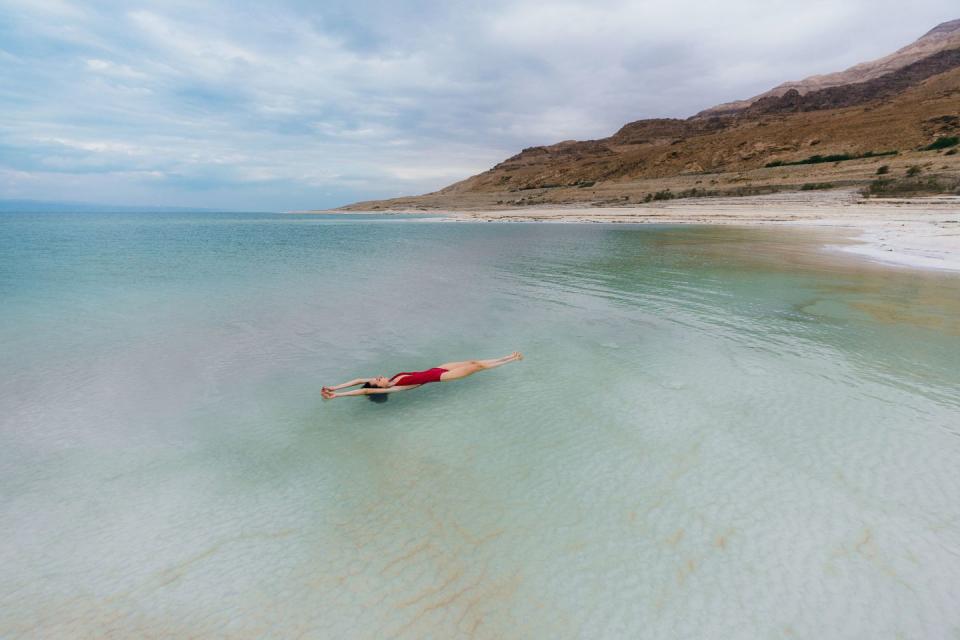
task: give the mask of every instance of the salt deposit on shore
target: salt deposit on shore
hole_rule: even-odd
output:
[[[960,271],[960,196],[947,196],[898,200],[864,199],[853,191],[827,191],[823,192],[800,192],[736,198],[694,198],[620,208],[556,207],[482,211],[448,212],[449,219],[500,222],[594,222],[732,225],[797,225],[833,228],[849,233],[853,242],[839,247],[844,251],[858,254],[873,260],[906,266]]]

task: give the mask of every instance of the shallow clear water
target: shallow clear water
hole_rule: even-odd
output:
[[[0,637],[184,637],[453,638],[806,638],[953,637],[960,623],[960,277],[877,267],[821,252],[823,239],[791,231],[594,225],[448,224],[382,218],[223,214],[3,214],[0,228]],[[522,350],[526,360],[455,383],[431,385],[376,405],[361,398],[322,403],[318,388],[356,376],[425,368],[450,360],[498,356]]]

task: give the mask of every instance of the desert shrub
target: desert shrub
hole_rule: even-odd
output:
[[[959,152],[956,148],[952,148],[943,155],[950,156],[955,155]]]
[[[890,169],[889,165],[881,165],[876,171],[876,175],[883,175],[888,174]]]
[[[523,191],[546,189],[551,189],[560,187],[561,185],[557,183],[543,183],[539,184],[535,183],[529,183],[519,187],[516,189],[510,189],[510,191],[518,190]]]
[[[960,142],[960,137],[954,136],[942,136],[929,145],[923,148],[923,150],[938,150],[957,146]]]
[[[900,152],[894,150],[877,152],[869,151],[859,154],[850,154],[846,153],[826,155],[814,155],[802,160],[790,162],[779,160],[770,162],[765,165],[766,168],[812,164],[843,162],[849,160],[896,155]]]
[[[731,196],[738,197],[776,193],[785,189],[785,187],[778,185],[763,185],[759,186],[742,186],[729,190],[715,193],[715,195],[722,196]]]
[[[695,187],[682,191],[677,194],[677,198],[685,198],[704,197],[708,195],[707,191]]]
[[[913,165],[908,168],[906,172],[906,177],[914,177],[918,175],[922,172],[922,168],[918,165]]]
[[[853,158],[853,156],[846,154],[833,154],[831,155],[815,155],[808,158],[806,162],[810,164],[845,161]]]
[[[643,202],[660,201],[673,199],[677,197],[675,194],[668,189],[653,193],[647,193],[643,199]]]
[[[889,186],[893,181],[889,179],[878,178],[870,183],[867,187],[862,190],[863,195],[870,196],[874,196],[884,194],[888,191]]]
[[[901,196],[927,195],[949,193],[955,192],[960,186],[960,181],[956,177],[942,176],[930,176],[923,178],[914,177],[910,178],[891,179],[879,178],[871,182],[861,193],[866,196],[888,196],[892,197]]]
[[[806,183],[801,186],[801,191],[820,190],[830,189],[834,187],[833,183]]]

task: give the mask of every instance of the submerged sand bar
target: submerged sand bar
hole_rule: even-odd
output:
[[[403,210],[404,213],[445,213],[448,220],[503,222],[584,222],[723,225],[797,225],[835,229],[855,240],[838,248],[878,261],[912,267],[960,271],[960,196],[945,196],[902,199],[864,199],[854,190],[779,193],[770,195],[726,198],[693,198],[625,207],[566,207],[554,205],[542,208],[448,211]]]

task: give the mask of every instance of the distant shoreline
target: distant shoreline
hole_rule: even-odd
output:
[[[375,215],[405,214],[438,215],[449,221],[583,223],[595,222],[645,224],[754,225],[784,225],[835,229],[850,233],[855,243],[841,247],[843,251],[878,262],[906,267],[960,272],[960,196],[945,196],[898,199],[864,199],[854,190],[786,192],[767,195],[724,198],[693,198],[625,207],[544,206],[527,208],[471,211],[411,209],[363,212]],[[297,213],[358,214],[358,211],[329,210]]]

